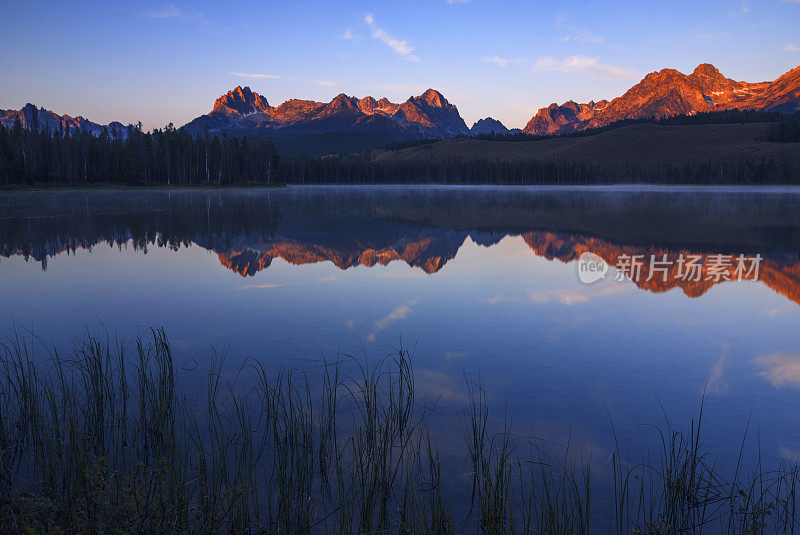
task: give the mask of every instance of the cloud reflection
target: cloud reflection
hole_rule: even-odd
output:
[[[753,361],[762,368],[760,375],[765,378],[776,388],[792,387],[796,388],[800,388],[800,353],[778,352],[761,356]]]
[[[286,284],[280,283],[266,283],[264,284],[256,284],[246,285],[238,287],[238,290],[265,289],[268,288],[277,288],[286,286]]]
[[[719,359],[715,363],[712,368],[707,382],[705,386],[705,392],[708,394],[714,394],[718,395],[728,393],[728,382],[723,378],[726,365],[728,351],[728,347],[725,347]]]
[[[393,323],[406,318],[412,311],[412,307],[419,301],[415,299],[405,304],[399,306],[394,309],[388,314],[382,318],[374,322],[372,331],[366,337],[367,342],[374,342],[378,333],[386,328]]]

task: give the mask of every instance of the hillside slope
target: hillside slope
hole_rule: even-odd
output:
[[[800,165],[800,144],[767,142],[764,138],[769,123],[751,123],[747,124],[668,125],[643,124],[624,127],[589,136],[554,138],[534,141],[512,142],[469,139],[453,139],[397,150],[377,150],[372,153],[375,160],[380,162],[413,161],[445,162],[449,159],[483,159],[504,161],[537,160],[582,162],[617,165],[629,163],[639,165],[670,164],[677,165],[721,159],[762,158],[778,160],[788,159],[795,165]]]

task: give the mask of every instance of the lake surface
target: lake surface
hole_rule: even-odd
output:
[[[179,366],[188,369],[182,383],[191,385],[207,367],[212,345],[229,356],[226,365],[234,372],[246,355],[260,360],[267,370],[316,364],[322,356],[341,352],[373,360],[402,346],[413,351],[416,384],[442,408],[464,406],[464,376],[480,377],[493,410],[507,410],[515,428],[564,445],[568,440],[598,460],[610,455],[612,419],[617,434],[637,449],[657,438],[649,425],[663,423],[662,407],[673,425],[683,426],[696,416],[705,390],[704,435],[709,448],[725,460],[735,459],[748,420],[767,461],[798,461],[800,447],[800,189],[664,188],[295,187],[275,190],[108,191],[13,192],[0,194],[0,335],[27,328],[65,350],[82,331],[104,328],[121,336],[134,336],[148,326],[165,326]],[[733,266],[718,279],[682,280],[674,269],[679,257],[697,256],[708,267],[716,256],[760,258],[757,280],[736,280]],[[667,259],[672,268],[649,279],[617,281],[616,265],[637,256]],[[611,267],[604,278],[588,285],[579,279],[578,260],[586,251],[597,255]]]

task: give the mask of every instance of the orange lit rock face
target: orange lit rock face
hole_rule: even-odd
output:
[[[647,75],[623,95],[609,102],[605,101],[582,104],[569,101],[561,105],[554,104],[537,112],[524,129],[525,133],[539,135],[570,132],[602,126],[625,119],[657,118],[734,109],[772,110],[790,112],[800,110],[800,67],[795,68],[772,82],[748,83],[725,78],[712,64],[700,64],[689,76],[673,69],[664,69]]]
[[[521,235],[526,243],[536,255],[544,257],[550,260],[557,259],[563,262],[575,261],[584,252],[591,252],[599,256],[611,266],[615,266],[622,255],[632,256],[643,255],[647,264],[652,254],[659,260],[666,254],[670,266],[665,277],[660,273],[656,273],[649,281],[647,269],[643,269],[641,278],[632,282],[639,288],[657,293],[665,292],[676,287],[681,289],[688,297],[699,297],[706,293],[711,287],[727,280],[706,280],[707,275],[705,270],[700,280],[685,280],[679,276],[677,260],[680,254],[688,255],[694,253],[684,250],[674,250],[655,247],[640,247],[617,245],[597,238],[546,232],[532,232]],[[800,305],[800,259],[764,257],[760,262],[758,280],[777,292]],[[736,281],[735,265],[726,270],[728,279]],[[711,255],[707,254],[700,254],[702,265],[707,266]]]
[[[469,130],[454,105],[450,104],[438,91],[430,89],[417,97],[412,97],[402,104],[394,103],[385,98],[378,100],[370,96],[360,99],[342,94],[327,103],[305,100],[291,99],[275,107],[269,106],[267,99],[245,87],[237,87],[217,99],[211,112],[198,118],[186,125],[190,132],[212,131],[245,128],[287,129],[294,128],[309,132],[335,131],[353,129],[389,130],[406,137],[450,137],[467,134]]]
[[[433,237],[377,249],[354,245],[346,248],[327,247],[319,244],[304,244],[297,242],[276,242],[268,246],[228,251],[217,251],[221,264],[242,276],[251,276],[268,267],[276,257],[296,265],[330,261],[343,270],[360,265],[371,267],[378,264],[386,266],[393,261],[400,261],[431,274],[438,272],[456,255],[457,248],[441,255],[442,248]],[[591,252],[601,257],[611,266],[615,266],[622,255],[643,255],[646,265],[652,255],[661,260],[665,254],[671,265],[665,275],[658,273],[648,280],[647,267],[643,268],[641,277],[633,282],[641,289],[659,294],[678,287],[688,296],[694,298],[702,296],[714,285],[727,281],[723,278],[717,281],[707,280],[705,270],[700,280],[686,279],[679,276],[677,262],[679,254],[692,255],[692,251],[661,248],[618,245],[598,238],[576,235],[536,231],[520,235],[536,256],[567,263],[576,260],[584,252]],[[764,257],[760,262],[758,280],[795,303],[800,304],[800,259]],[[727,269],[727,278],[736,282],[735,265]],[[699,254],[702,265],[708,265],[710,254]]]
[[[343,270],[358,266],[385,266],[394,261],[399,261],[432,275],[443,269],[446,263],[454,258],[470,232],[439,228],[422,228],[413,232],[399,233],[376,240],[344,239],[336,242],[329,237],[321,236],[313,240],[284,237],[260,240],[242,245],[225,246],[208,244],[202,241],[198,245],[216,253],[222,265],[243,277],[252,276],[267,268],[278,258],[295,265],[301,265],[329,261]],[[645,263],[641,277],[633,282],[640,289],[660,294],[678,287],[686,295],[693,298],[701,297],[715,285],[725,282],[738,285],[733,265],[726,271],[729,280],[706,280],[705,271],[701,280],[685,280],[678,275],[677,257],[682,254],[686,255],[699,254],[702,264],[708,264],[710,255],[686,249],[618,244],[600,238],[578,234],[542,231],[532,231],[519,234],[535,256],[566,263],[576,261],[584,251],[596,254],[612,267],[616,266],[621,256],[642,255]],[[763,255],[759,266],[758,281],[800,306],[800,258],[795,254]],[[97,238],[53,242],[38,248],[0,248],[0,257],[20,256],[44,262],[51,257],[81,249],[89,250],[106,239]],[[659,273],[648,280],[647,266],[651,254],[660,260],[665,253],[670,264],[666,277]],[[472,236],[474,242],[489,246],[501,240],[506,234],[493,234],[490,240],[482,243],[481,235]],[[108,243],[126,244],[129,236],[124,234]],[[133,248],[146,250],[147,244],[134,242]]]
[[[372,247],[354,242],[340,247],[330,246],[319,243],[303,243],[288,241],[260,244],[252,248],[223,251],[217,251],[221,264],[242,276],[251,276],[269,266],[275,258],[280,258],[292,264],[297,265],[329,261],[342,270],[361,265],[371,267],[379,264],[385,266],[394,261],[402,261],[412,267],[419,268],[429,274],[439,271],[446,263],[454,257],[464,238],[462,235],[459,242],[450,244],[445,253],[441,254],[442,248],[433,237],[414,241],[399,240],[394,244],[383,247]]]
[[[242,88],[240,85],[217,99],[214,104],[212,113],[220,113],[229,116],[244,116],[259,112],[268,112],[271,108],[266,99],[257,93],[252,92],[249,87]]]
[[[376,101],[373,97],[369,96],[358,101],[360,110],[367,115],[371,115],[376,114],[388,116],[394,115],[399,108],[399,104],[392,103],[385,97]]]

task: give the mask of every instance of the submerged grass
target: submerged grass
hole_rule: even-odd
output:
[[[759,462],[745,467],[744,439],[738,464],[728,477],[702,444],[700,417],[685,430],[659,425],[654,449],[634,458],[615,437],[608,482],[599,481],[588,460],[568,444],[559,446],[515,433],[506,415],[495,425],[481,383],[466,380],[466,403],[453,426],[460,434],[460,451],[443,454],[430,429],[432,416],[442,420],[438,408],[417,397],[410,355],[402,349],[374,363],[343,356],[310,370],[287,369],[273,377],[252,359],[231,376],[223,376],[223,359],[214,354],[202,385],[178,385],[177,370],[165,331],[156,329],[127,343],[87,333],[67,356],[28,334],[16,333],[0,347],[0,533],[438,533],[704,533],[795,533],[799,467],[783,465],[769,471]],[[601,511],[592,496],[608,494]]]

